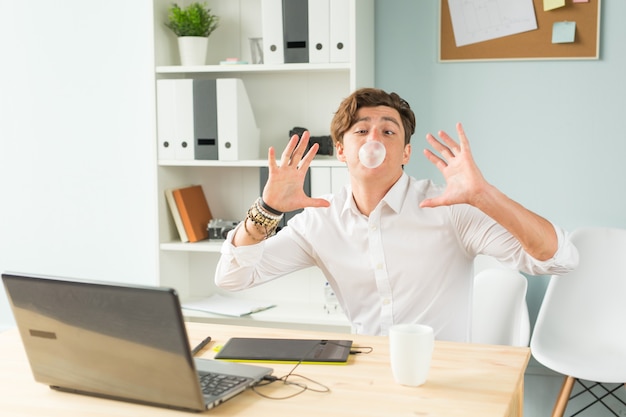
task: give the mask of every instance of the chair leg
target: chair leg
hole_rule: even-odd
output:
[[[569,399],[575,382],[576,378],[567,375],[564,379],[559,395],[557,399],[553,410],[552,417],[563,417]]]

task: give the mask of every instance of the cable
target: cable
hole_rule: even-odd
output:
[[[329,341],[323,340],[316,344],[305,353],[288,373],[281,377],[269,376],[264,378],[264,380],[252,387],[252,390],[259,395],[265,398],[277,400],[292,398],[302,393],[307,390],[320,393],[326,393],[331,391],[330,388],[323,384],[312,379],[298,374],[294,374],[295,369],[306,359],[309,354],[321,344],[327,343]],[[282,381],[284,385],[289,386],[296,387],[299,391],[288,395],[280,397],[272,396],[262,393],[257,390],[257,387],[266,386],[278,381]],[[305,383],[288,381],[290,377],[299,377],[316,385],[322,388],[311,388]]]
[[[331,391],[329,387],[317,381],[299,374],[294,373],[295,369],[303,362],[301,358],[296,364],[287,374],[281,377],[272,376],[272,375],[264,377],[262,381],[251,388],[257,394],[265,398],[276,400],[288,399],[296,396],[307,390],[320,393],[327,393]],[[278,381],[282,381],[284,385],[296,388],[296,392],[281,397],[265,394],[257,390],[257,388],[269,385]],[[297,377],[314,384],[318,386],[318,388],[313,388],[302,382],[294,382],[289,380],[290,377]]]
[[[303,355],[302,357],[286,375],[279,377],[271,375],[264,377],[262,381],[252,387],[252,390],[257,394],[267,399],[280,400],[292,398],[308,390],[319,393],[328,393],[332,390],[327,386],[310,378],[294,372],[313,350],[317,348],[321,344],[331,343],[343,347],[348,346],[332,341],[325,340],[321,341]],[[278,381],[282,381],[284,385],[294,387],[298,390],[291,394],[280,397],[267,395],[257,390],[258,387],[267,386]],[[374,348],[366,346],[367,347],[360,347],[350,350],[350,354],[367,354],[372,352]],[[305,380],[305,382],[293,382],[289,380],[290,376],[292,379],[295,377]],[[307,381],[317,386],[316,388],[311,387],[305,383]]]
[[[351,349],[350,352],[351,355],[362,354],[368,354],[372,352],[373,351],[373,347],[367,346],[363,346],[365,347],[354,347],[354,349]]]

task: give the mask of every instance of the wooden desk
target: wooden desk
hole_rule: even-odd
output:
[[[199,355],[211,359],[215,353],[214,348],[226,342],[229,337],[238,336],[333,338],[347,336],[354,341],[355,346],[373,346],[373,353],[352,356],[347,365],[300,365],[296,372],[320,382],[331,388],[331,393],[305,392],[295,397],[282,400],[265,399],[250,390],[205,413],[214,416],[270,416],[274,417],[339,416],[379,417],[386,416],[472,416],[481,417],[522,416],[524,374],[530,355],[530,349],[445,342],[436,342],[431,371],[427,383],[420,387],[406,387],[398,385],[393,381],[389,363],[388,339],[384,337],[349,335],[312,331],[288,330],[195,323],[188,323],[189,338],[193,347],[209,334],[214,339]],[[132,417],[187,416],[195,414],[185,412],[58,392],[34,381],[17,330],[0,333],[0,411],[6,416],[57,417]],[[274,396],[283,396],[294,391],[278,381],[262,391]],[[283,376],[294,366],[289,364],[272,364],[276,376]]]

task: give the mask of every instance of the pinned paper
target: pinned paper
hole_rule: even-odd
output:
[[[587,3],[590,1],[588,0],[573,0],[573,3]]]
[[[565,0],[543,0],[544,11],[547,11],[566,6],[565,5]]]
[[[552,43],[573,43],[575,39],[576,22],[563,21],[565,22],[556,22],[553,24]]]
[[[455,41],[457,47],[538,29],[533,0],[506,0],[484,1],[448,0]]]

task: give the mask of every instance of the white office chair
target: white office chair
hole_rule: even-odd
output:
[[[584,228],[573,231],[570,239],[579,250],[580,265],[568,274],[551,277],[546,293],[539,311],[530,345],[533,356],[545,366],[565,376],[563,385],[554,407],[552,416],[563,416],[576,382],[595,398],[592,404],[599,402],[610,408],[601,398],[611,395],[623,403],[613,392],[621,388],[626,381],[626,333],[624,324],[626,315],[626,230],[611,228]],[[599,387],[605,388],[604,395],[598,395]]]
[[[530,335],[530,326],[528,308],[526,303],[527,281],[525,277],[516,270],[494,267],[481,270],[475,277],[472,319],[472,342],[476,343],[518,346],[528,346]]]

